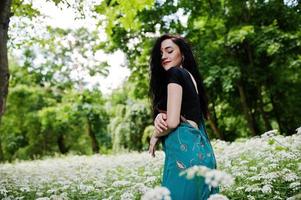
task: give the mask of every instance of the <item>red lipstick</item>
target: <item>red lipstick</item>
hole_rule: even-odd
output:
[[[164,65],[168,63],[172,61],[165,61],[161,63]]]

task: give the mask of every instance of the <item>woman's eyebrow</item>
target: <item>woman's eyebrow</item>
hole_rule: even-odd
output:
[[[168,46],[163,49],[173,48],[171,46]],[[162,49],[163,48],[159,49],[162,50]]]

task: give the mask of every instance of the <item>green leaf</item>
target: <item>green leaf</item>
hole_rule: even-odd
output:
[[[227,44],[230,45],[241,43],[248,37],[254,34],[254,27],[251,25],[245,25],[247,26],[236,27],[230,30],[227,36]]]
[[[270,56],[277,53],[281,46],[281,44],[279,43],[273,43],[269,45],[267,49],[267,54]]]

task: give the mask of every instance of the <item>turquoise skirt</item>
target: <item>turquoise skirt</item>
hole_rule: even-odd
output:
[[[216,169],[216,159],[210,142],[206,132],[203,120],[199,124],[199,129],[197,129],[188,123],[186,122],[181,122],[179,126],[167,135],[162,138],[162,143],[165,154],[165,160],[163,174],[163,179],[161,185],[168,188],[171,194],[171,200],[206,200],[211,194],[219,193],[219,188],[214,188],[207,185],[204,178],[200,177],[189,180],[184,176],[186,175],[179,176],[179,173],[184,170],[195,165],[202,165],[212,169]]]

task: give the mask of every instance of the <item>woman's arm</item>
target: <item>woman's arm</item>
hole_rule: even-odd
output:
[[[172,130],[176,128],[180,122],[180,117],[182,98],[182,86],[176,83],[169,83],[167,87],[168,92],[167,99],[167,120],[166,120],[168,129],[162,132],[158,133],[159,132],[155,132],[154,135],[156,137],[160,137],[169,134]]]

